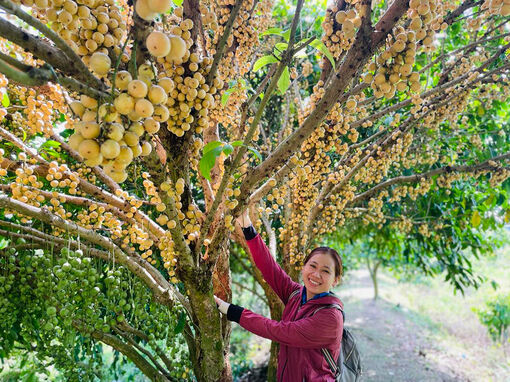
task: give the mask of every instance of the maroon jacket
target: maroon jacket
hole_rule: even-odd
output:
[[[341,301],[336,296],[330,295],[307,301],[304,305],[301,305],[301,297],[304,287],[292,280],[281,268],[272,257],[261,237],[258,235],[254,238],[247,241],[252,256],[263,277],[283,302],[285,306],[280,323],[244,309],[238,323],[245,329],[260,336],[280,343],[280,350],[278,358],[277,378],[278,382],[327,381],[335,381],[334,376],[321,352],[321,348],[327,348],[335,359],[339,356],[339,352],[343,328],[343,321],[341,312],[335,308],[322,309],[312,316],[315,310],[323,305],[336,304],[343,306]],[[299,288],[300,293],[293,295],[289,301],[289,296]]]

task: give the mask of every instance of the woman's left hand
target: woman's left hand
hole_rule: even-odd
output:
[[[226,315],[229,307],[230,305],[231,304],[224,301],[216,296],[214,296],[218,309],[221,313]]]

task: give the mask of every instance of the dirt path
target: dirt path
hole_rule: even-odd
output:
[[[429,358],[434,353],[438,351],[427,339],[423,327],[419,326],[408,318],[410,312],[405,312],[397,305],[388,303],[382,298],[376,301],[372,299],[373,291],[368,272],[360,271],[353,273],[347,283],[341,287],[339,293],[344,303],[346,314],[346,326],[351,329],[358,341],[363,360],[364,372],[364,381],[390,381],[394,382],[405,381],[468,381],[453,370],[437,364]]]

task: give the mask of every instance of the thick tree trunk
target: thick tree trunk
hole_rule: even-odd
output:
[[[268,363],[267,382],[276,382],[277,374],[277,368],[279,348],[279,344],[277,342],[271,341],[270,356]],[[277,296],[271,291],[271,294],[266,293],[269,305],[271,317],[273,320],[280,321],[282,316],[283,309],[283,305]]]

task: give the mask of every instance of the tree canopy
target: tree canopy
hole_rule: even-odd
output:
[[[230,326],[217,312],[212,294],[231,300],[229,251],[232,241],[244,244],[234,219],[247,208],[289,274],[296,279],[306,251],[334,231],[370,235],[385,233],[404,242],[404,261],[430,270],[437,262],[458,288],[477,281],[461,250],[463,246],[477,247],[478,232],[509,220],[508,184],[510,156],[508,134],[510,4],[509,0],[392,0],[337,0],[332,3],[276,0],[135,0],[0,0],[0,237],[1,309],[6,318],[0,322],[0,357],[7,357],[20,348],[41,358],[41,368],[52,362],[70,379],[93,379],[101,362],[99,343],[107,344],[135,364],[151,381],[194,378],[200,381],[232,380],[228,359]],[[273,318],[278,318],[278,302],[263,283]],[[414,245],[428,252],[405,257]],[[189,352],[170,355],[185,341]]]

